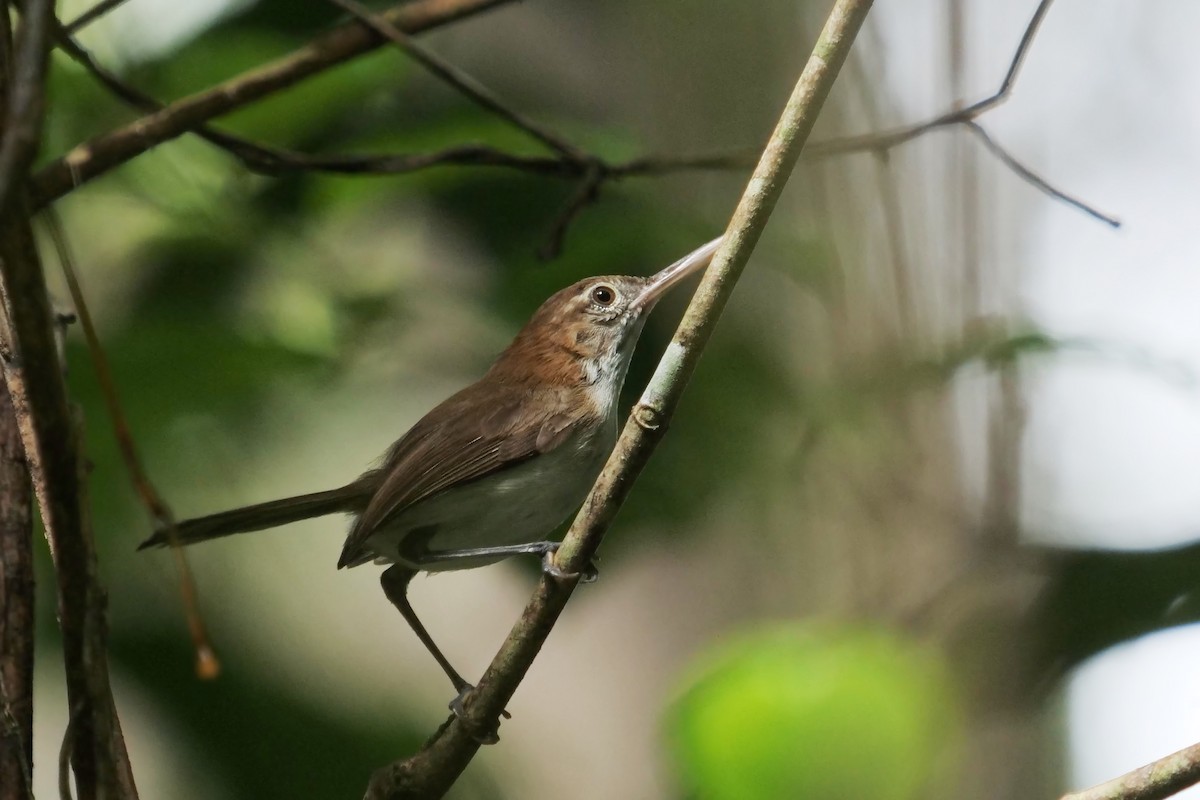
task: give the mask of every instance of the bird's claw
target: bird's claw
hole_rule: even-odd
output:
[[[589,561],[581,572],[567,572],[558,567],[555,558],[558,549],[557,544],[555,547],[546,551],[543,556],[542,565],[543,572],[558,580],[577,580],[581,583],[594,583],[598,578],[598,570],[593,562]]]
[[[481,745],[491,745],[499,742],[498,730],[499,720],[489,727],[480,726],[468,717],[465,704],[466,700],[475,687],[468,683],[464,683],[455,698],[451,700],[448,707],[460,721],[470,736]],[[510,713],[505,710],[500,713],[506,719],[512,718]]]

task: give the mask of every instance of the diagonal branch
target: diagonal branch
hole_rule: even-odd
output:
[[[976,136],[992,154],[1020,178],[1051,197],[1061,201],[1114,228],[1120,227],[1121,223],[1117,218],[1102,212],[1060,189],[1052,185],[1039,175],[1019,161],[1004,148],[980,125],[974,119],[964,123],[966,128]]]
[[[724,238],[653,378],[632,413],[614,451],[557,553],[558,565],[564,572],[579,572],[596,551],[603,536],[662,435],[735,284],[763,230],[871,4],[871,0],[837,0],[733,217]],[[452,716],[416,754],[381,768],[372,777],[366,796],[371,800],[441,797],[465,768],[480,746],[467,730],[491,730],[540,649],[573,590],[576,581],[555,578],[543,575],[529,604],[475,690],[467,697],[464,721]]]
[[[497,167],[568,180],[582,180],[591,169],[599,169],[605,179],[614,180],[630,177],[653,176],[689,171],[706,171],[750,169],[756,161],[757,151],[741,150],[692,156],[643,156],[623,162],[606,162],[585,152],[579,156],[535,156],[513,153],[481,144],[459,144],[424,153],[348,154],[312,155],[256,142],[218,130],[209,125],[200,125],[190,131],[237,158],[250,170],[267,176],[299,171],[349,175],[397,175],[440,166],[463,167]],[[141,90],[129,84],[98,61],[59,25],[54,32],[57,45],[115,96],[131,106],[150,113],[163,111],[167,106]]]
[[[1200,744],[1195,744],[1112,780],[1082,791],[1064,795],[1062,800],[1162,800],[1200,783]]]
[[[107,14],[127,1],[125,0],[101,0],[95,5],[83,12],[66,26],[66,30],[70,34],[76,33]]]
[[[585,160],[587,156],[578,148],[554,132],[537,123],[503,103],[490,90],[475,79],[416,42],[393,24],[354,0],[328,0],[399,47],[411,58],[485,110],[509,123],[567,159],[575,161]]]
[[[114,131],[90,139],[40,170],[33,177],[33,203],[39,208],[157,145],[178,137],[213,119],[292,86],[309,77],[379,47],[384,41],[378,34],[356,21],[330,31],[288,55],[210,88],[182,99]],[[416,0],[398,5],[379,15],[406,33],[421,33],[506,3],[512,0]]]
[[[757,153],[739,151],[701,156],[643,157],[615,164],[580,150],[507,108],[458,70],[422,48],[417,51],[457,87],[465,82],[467,92],[483,92],[483,103],[492,111],[557,152],[552,156],[534,156],[512,153],[481,144],[454,145],[427,153],[403,154],[313,156],[251,141],[201,124],[191,132],[238,158],[247,169],[270,176],[297,170],[350,175],[395,175],[444,166],[501,167],[554,178],[579,180],[578,186],[552,223],[547,241],[537,253],[545,260],[559,255],[569,227],[583,210],[598,198],[600,188],[606,181],[695,170],[739,170],[753,167]],[[53,33],[58,46],[120,100],[144,111],[155,112],[165,109],[163,104],[105,68],[57,22]],[[413,40],[377,16],[368,16],[369,23],[407,47],[415,47]],[[350,0],[329,0],[344,5]],[[353,5],[354,13],[359,14],[361,6]]]

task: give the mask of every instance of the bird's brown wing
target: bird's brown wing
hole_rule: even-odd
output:
[[[492,387],[484,397],[471,386],[448,399],[420,420],[388,453],[380,470],[383,476],[379,487],[354,525],[346,541],[338,567],[352,566],[369,561],[373,554],[365,548],[368,539],[395,514],[442,491],[493,474],[562,445],[576,428],[577,418],[560,413],[561,402],[545,402],[546,398],[521,386]]]

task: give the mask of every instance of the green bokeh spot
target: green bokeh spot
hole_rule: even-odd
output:
[[[689,797],[717,800],[747,799],[902,800],[919,797],[943,764],[955,727],[954,699],[946,674],[935,657],[890,633],[877,630],[788,625],[759,631],[722,646],[707,655],[668,714],[667,727],[671,748]]]

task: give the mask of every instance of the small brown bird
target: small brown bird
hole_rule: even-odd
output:
[[[618,399],[637,340],[650,310],[666,291],[710,262],[719,242],[717,238],[651,277],[607,276],[588,278],[562,290],[547,299],[480,380],[457,393],[430,411],[388,450],[381,465],[340,488],[243,507],[178,523],[174,536],[184,545],[335,513],[357,514],[339,559],[338,568],[373,562],[390,564],[380,578],[385,593],[449,677],[460,700],[470,687],[439,650],[407,601],[406,590],[414,574],[483,566],[516,554],[541,554],[545,570],[560,576],[551,559],[559,543],[544,540],[582,503],[617,439]],[[138,549],[171,544],[168,532],[160,529]]]

